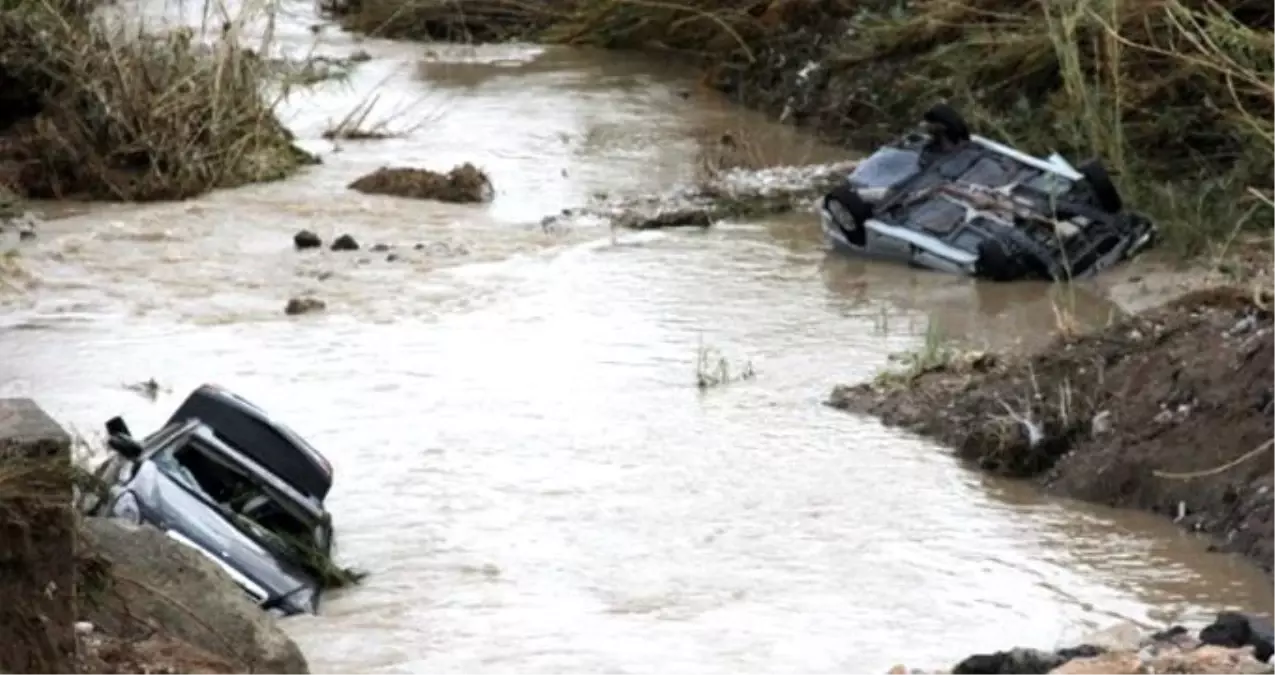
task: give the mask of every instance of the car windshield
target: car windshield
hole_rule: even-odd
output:
[[[316,551],[323,549],[322,542],[316,540],[321,524],[303,513],[302,509],[289,507],[289,500],[279,494],[261,476],[195,438],[187,442],[157,453],[151,458],[159,469],[191,491],[217,507],[258,542],[280,552]]]

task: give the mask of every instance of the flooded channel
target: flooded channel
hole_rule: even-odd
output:
[[[2,296],[0,395],[32,395],[61,419],[87,432],[121,412],[136,429],[160,423],[189,389],[205,380],[224,384],[267,407],[311,439],[337,466],[332,498],[342,560],[372,573],[362,586],[327,597],[320,615],[286,622],[317,672],[880,672],[897,662],[943,665],[979,649],[1052,644],[1122,617],[1150,623],[1205,620],[1223,606],[1271,612],[1271,585],[1244,562],[1214,554],[1161,519],[1042,498],[1031,488],[973,473],[927,442],[820,405],[832,385],[873,377],[892,353],[917,347],[931,320],[955,336],[991,345],[1042,338],[1054,325],[1054,299],[1035,285],[984,287],[947,277],[826,257],[810,216],[725,224],[706,232],[612,233],[604,226],[546,233],[540,219],[607,194],[652,194],[694,177],[698,139],[706,129],[740,128],[806,161],[839,154],[695,90],[693,73],[672,72],[627,55],[520,47],[428,47],[354,38],[326,29],[322,49],[339,56],[361,48],[372,56],[347,82],[325,84],[289,100],[284,118],[325,163],[285,183],[248,187],[178,204],[98,207],[48,223],[21,259],[30,290]],[[454,206],[361,195],[344,188],[351,179],[388,163],[444,169],[466,160],[487,168],[498,192],[490,206]],[[410,127],[402,138],[332,146],[320,133],[372,93]],[[700,347],[718,348],[735,370],[751,364],[755,378],[702,392],[694,386]],[[359,253],[294,252],[290,235],[303,227],[329,237],[347,231],[365,245]],[[307,2],[277,29],[283,43],[300,50],[313,40]],[[1080,289],[1069,298],[1084,322],[1105,322],[1120,309]],[[328,303],[325,315],[283,317],[284,302],[309,291]],[[155,403],[121,385],[152,377],[170,390]]]

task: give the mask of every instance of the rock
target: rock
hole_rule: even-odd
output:
[[[299,315],[324,311],[326,308],[326,303],[320,299],[308,296],[300,296],[289,299],[285,307],[284,311],[286,315],[294,316]]]
[[[1200,641],[1206,644],[1233,648],[1237,647],[1252,646],[1256,658],[1264,662],[1269,661],[1274,651],[1271,622],[1257,617],[1237,612],[1220,612],[1213,623],[1201,630],[1199,637]]]
[[[953,674],[983,675],[1018,674],[1027,675],[1047,673],[1067,660],[1054,653],[1036,649],[1014,648],[1014,649],[987,654],[976,654],[965,659],[952,670]]]
[[[1072,659],[1053,669],[1049,673],[1076,675],[1110,675],[1142,673],[1142,661],[1135,652],[1114,652],[1100,655],[1096,657]]]
[[[1250,648],[1230,648],[1206,644],[1194,650],[1186,651],[1176,651],[1156,656],[1146,661],[1143,670],[1130,672],[1174,673],[1189,673],[1202,675],[1221,674],[1247,674],[1272,673],[1271,667],[1255,658]]]
[[[322,246],[322,241],[320,237],[312,231],[306,230],[301,230],[294,234],[293,238],[295,249],[302,250],[313,248],[318,248]]]
[[[469,162],[451,169],[446,174],[424,169],[383,167],[350,183],[348,188],[363,193],[456,203],[476,203],[490,200],[493,194],[493,186],[486,173]]]
[[[370,247],[369,251],[376,252],[387,252],[390,248],[388,244],[382,243],[377,243]]]
[[[349,234],[342,234],[333,241],[330,247],[331,251],[350,251],[359,250],[360,246],[356,240]]]
[[[1091,634],[1083,640],[1083,644],[1092,645],[1106,651],[1133,651],[1138,649],[1143,639],[1143,631],[1135,624],[1127,620]]]
[[[240,672],[309,673],[307,662],[297,645],[281,629],[274,618],[253,604],[241,588],[222,570],[198,552],[167,537],[154,527],[133,525],[116,519],[86,518],[81,521],[82,548],[102,558],[105,570],[95,589],[81,589],[83,598],[82,616],[106,634],[126,640],[137,640],[158,631],[168,643],[154,645],[155,654],[162,654],[173,641],[185,643],[221,662],[235,668],[177,672]]]

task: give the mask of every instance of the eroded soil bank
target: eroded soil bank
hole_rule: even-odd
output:
[[[828,403],[843,410],[876,416],[888,425],[905,427],[954,447],[960,456],[991,472],[1035,480],[1054,493],[1115,506],[1150,510],[1175,519],[1181,526],[1217,537],[1217,549],[1241,553],[1270,572],[1272,559],[1272,322],[1268,293],[1256,294],[1250,289],[1228,287],[1192,293],[1091,335],[1059,337],[1052,346],[1034,355],[932,355],[910,373],[883,376],[870,383],[835,388]]]

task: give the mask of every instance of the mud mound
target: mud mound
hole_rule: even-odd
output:
[[[383,167],[350,183],[347,188],[364,193],[456,203],[475,203],[487,201],[492,197],[493,187],[487,174],[472,164],[466,163],[451,169],[446,174],[424,169]]]
[[[89,16],[84,6],[23,2],[0,14],[0,180],[23,196],[43,198],[78,197],[128,201],[184,198],[215,188],[281,178],[314,159],[292,145],[290,133],[277,121],[260,85],[265,68],[254,55],[225,40],[210,47],[194,43],[189,30],[161,36],[112,27]]]
[[[1142,508],[1173,517],[1186,527],[1221,537],[1221,549],[1243,553],[1270,572],[1272,565],[1272,435],[1273,338],[1269,296],[1257,303],[1250,290],[1228,288],[1195,293],[1094,335],[1061,339],[1040,354],[931,363],[908,378],[882,378],[870,384],[836,387],[828,403],[835,408],[877,416],[887,424],[907,427],[953,446],[960,456],[991,472],[1034,478],[1058,493],[1115,506]]]

